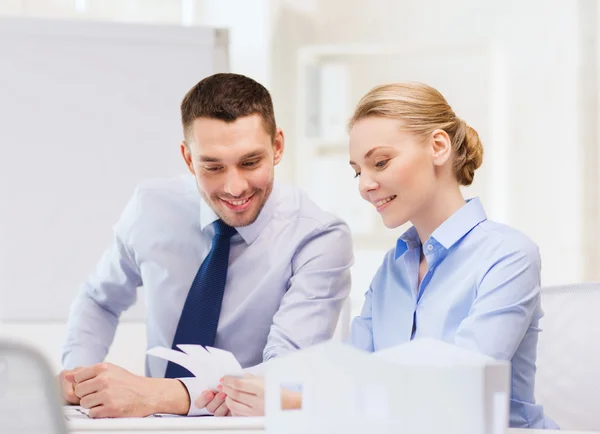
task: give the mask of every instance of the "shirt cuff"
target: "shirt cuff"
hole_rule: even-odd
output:
[[[177,378],[186,388],[190,398],[190,407],[187,416],[200,416],[213,415],[206,408],[198,409],[194,404],[195,400],[206,390],[199,390],[204,388],[201,383],[197,378],[193,377],[186,378]]]
[[[94,365],[103,361],[103,358],[92,354],[92,351],[81,350],[79,351],[72,351],[67,354],[63,359],[63,369],[73,369],[79,367],[85,367]]]

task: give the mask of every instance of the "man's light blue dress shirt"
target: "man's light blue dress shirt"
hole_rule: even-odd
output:
[[[350,290],[350,267],[353,261],[351,236],[346,224],[317,206],[295,187],[276,184],[257,220],[249,226],[236,228],[238,232],[232,237],[227,279],[215,343],[216,347],[233,352],[243,367],[252,367],[279,355],[329,339],[334,332],[342,305]],[[149,180],[138,187],[114,229],[114,239],[80,292],[71,309],[63,358],[64,368],[95,364],[103,360],[112,341],[121,313],[135,302],[137,288],[144,286],[147,316],[147,347],[171,346],[186,297],[199,267],[210,250],[214,232],[213,223],[218,217],[200,196],[194,177],[185,175],[170,179]],[[146,362],[147,376],[164,377],[167,361],[151,357]],[[183,379],[192,401],[201,393],[193,379]],[[201,412],[192,405],[189,415]]]
[[[537,246],[523,234],[509,227],[488,220],[478,198],[469,201],[433,232],[429,239],[422,245],[413,226],[398,239],[395,249],[388,252],[367,293],[361,315],[354,319],[351,330],[351,342],[355,347],[372,352],[387,348],[417,338],[427,337],[449,342],[498,359],[512,361],[510,427],[556,428],[555,424],[544,416],[542,406],[535,404],[534,391],[539,320],[543,315],[540,305],[540,274],[541,262]],[[429,266],[419,286],[418,273],[421,250]]]

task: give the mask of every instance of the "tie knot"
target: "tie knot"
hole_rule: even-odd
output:
[[[214,222],[214,224],[215,234],[227,237],[231,237],[232,236],[236,233],[236,229],[235,228],[228,225],[221,220],[220,219]]]

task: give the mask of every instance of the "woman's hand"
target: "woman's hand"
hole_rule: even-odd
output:
[[[230,411],[232,416],[264,416],[264,381],[262,377],[248,375],[242,378],[227,376],[222,379],[218,389],[226,395],[225,402]]]
[[[222,379],[218,389],[227,395],[225,403],[233,416],[264,416],[264,378],[252,375],[247,375],[242,378],[227,376]],[[286,389],[282,389],[282,408],[287,409],[296,409],[301,408],[301,394]]]

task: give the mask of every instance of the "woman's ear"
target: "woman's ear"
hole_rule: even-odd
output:
[[[438,166],[442,166],[450,159],[452,150],[452,144],[449,136],[444,130],[438,129],[433,132],[431,136],[432,150],[432,161],[434,165]]]

